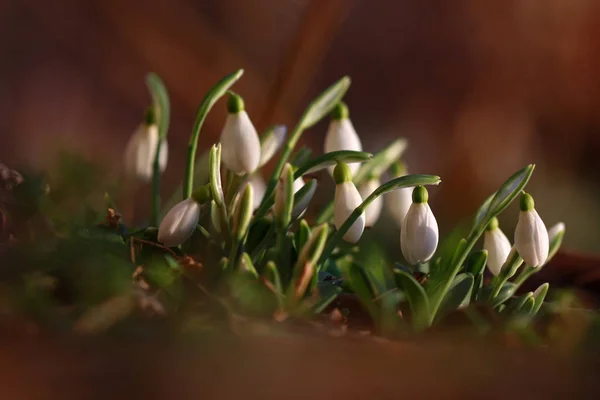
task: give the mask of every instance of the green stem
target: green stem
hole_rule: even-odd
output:
[[[160,206],[160,170],[159,159],[162,145],[161,147],[162,140],[160,138],[156,150],[156,155],[153,164],[152,194],[151,212],[150,225],[156,227],[158,224],[158,218]]]
[[[198,109],[192,132],[188,146],[187,162],[183,188],[183,199],[187,199],[191,196],[194,178],[195,160],[199,136],[201,129],[209,112],[214,105],[243,74],[241,69],[233,73],[222,78],[204,97]]]
[[[509,259],[505,263],[502,268],[502,273],[495,280],[490,296],[488,300],[491,301],[498,296],[503,287],[510,278],[514,276],[516,272],[523,262],[523,260],[515,250]]]

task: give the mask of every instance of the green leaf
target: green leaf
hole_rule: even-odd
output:
[[[357,296],[363,305],[367,310],[375,322],[379,320],[379,311],[374,302],[373,303],[374,294],[372,293],[370,284],[364,271],[358,264],[351,262],[338,265],[341,270],[344,281]]]
[[[416,280],[413,276],[401,270],[394,270],[397,286],[403,290],[408,301],[412,312],[412,323],[415,330],[420,331],[428,327],[430,322],[429,307],[429,300],[424,289]]]
[[[167,89],[160,77],[155,73],[149,73],[146,77],[146,81],[148,89],[150,92],[153,99],[153,105],[159,124],[159,137],[163,138],[167,136],[170,119],[170,102]]]
[[[272,283],[275,289],[278,293],[283,294],[283,289],[280,276],[278,269],[276,265],[273,261],[269,261],[266,265],[265,270],[263,275],[266,280]]]
[[[549,253],[547,258],[544,264],[547,264],[554,256],[558,251],[562,243],[565,234],[564,230],[555,235],[555,236],[550,238],[549,249]]]
[[[312,310],[314,314],[318,314],[322,312],[331,302],[335,300],[342,291],[340,287],[333,284],[326,285],[318,285],[319,300],[313,306]]]
[[[514,283],[510,282],[506,282],[502,287],[498,295],[493,299],[492,303],[492,307],[496,308],[502,304],[503,304],[513,296],[517,289],[517,287]],[[491,286],[486,286],[481,290],[480,299],[486,299],[490,296],[492,288]]]
[[[379,177],[395,162],[400,159],[407,146],[407,140],[403,138],[399,138],[394,141],[384,149],[376,154],[371,160],[363,164],[356,174],[353,179],[356,184],[360,184],[370,176]]]
[[[329,114],[337,103],[339,103],[349,88],[351,81],[349,77],[345,76],[332,85],[310,103],[303,116],[300,123],[303,129],[307,129],[319,122],[325,115]]]
[[[307,242],[309,238],[311,233],[311,229],[306,220],[302,219],[299,224],[298,230],[295,235],[295,245],[298,252],[302,249]]]
[[[549,283],[545,283],[541,285],[533,292],[534,306],[531,311],[531,314],[534,315],[538,313],[544,301],[549,289]]]
[[[221,168],[221,145],[220,143],[216,145],[213,145],[209,154],[209,171],[210,175],[209,179],[212,196],[217,206],[222,207],[224,206],[224,197],[221,179],[220,166]]]
[[[481,250],[471,253],[469,256],[466,263],[466,271],[470,273],[474,276],[482,275],[484,270],[487,262],[488,254],[487,250]]]
[[[222,96],[226,94],[233,84],[239,80],[243,74],[243,68],[233,73],[226,76],[220,80],[217,84],[213,86],[205,96],[197,111],[188,147],[188,153],[186,175],[184,181],[184,189],[183,198],[185,199],[191,196],[194,177],[195,157],[200,131],[209,112],[215,104]]]
[[[474,282],[474,278],[472,274],[468,273],[464,273],[456,276],[445,296],[439,311],[436,316],[436,320],[439,320],[442,316],[461,308],[467,307],[470,303]]]
[[[496,216],[506,208],[519,194],[526,186],[533,172],[535,165],[531,164],[518,171],[507,180],[494,195],[486,206],[487,200],[478,212],[473,230],[475,232],[483,231],[491,219]]]
[[[281,233],[286,230],[292,219],[292,211],[294,204],[294,192],[293,188],[294,180],[294,176],[292,166],[288,163],[284,168],[278,182],[275,193],[275,205],[273,209],[273,214],[278,227]]]
[[[295,172],[294,177],[298,178],[306,174],[310,174],[325,168],[336,165],[339,162],[349,163],[362,162],[372,159],[372,154],[366,152],[343,150],[341,151],[336,151],[327,153],[317,157],[305,163]]]

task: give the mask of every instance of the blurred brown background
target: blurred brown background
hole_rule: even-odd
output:
[[[379,0],[226,0],[121,2],[113,0],[63,1],[6,0],[0,4],[0,161],[13,165],[47,166],[60,148],[74,149],[112,166],[120,164],[124,145],[149,103],[143,76],[150,71],[158,72],[169,87],[173,112],[169,139],[171,151],[165,194],[183,177],[185,149],[196,109],[207,89],[223,75],[241,67],[247,72],[236,88],[246,99],[248,111],[260,130],[275,122],[292,125],[312,97],[345,73],[354,80],[346,99],[366,150],[376,151],[398,135],[411,140],[407,158],[411,172],[441,174],[444,184],[432,192],[433,207],[444,226],[472,214],[479,203],[515,170],[530,162],[538,164],[530,190],[535,196],[538,210],[549,226],[560,220],[567,222],[566,244],[571,249],[598,252],[597,238],[600,233],[600,158],[596,155],[600,147],[600,4],[598,0]],[[225,114],[223,106],[216,106],[201,135],[204,147],[217,139]],[[305,141],[320,153],[326,125],[321,124],[305,134]]]

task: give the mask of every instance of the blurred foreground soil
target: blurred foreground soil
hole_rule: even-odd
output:
[[[596,398],[600,385],[598,379],[598,358],[591,354],[576,359],[527,350],[491,349],[477,345],[450,341],[442,342],[390,343],[371,340],[270,338],[266,339],[230,339],[208,340],[198,343],[119,342],[70,340],[3,340],[0,344],[0,383],[3,399],[236,399],[391,399],[396,398],[419,399],[563,399]]]

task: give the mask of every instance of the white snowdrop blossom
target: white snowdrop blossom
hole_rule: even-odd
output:
[[[380,216],[383,205],[383,198],[380,196],[368,205],[365,211],[365,227],[372,227],[376,223]],[[359,187],[359,192],[363,200],[364,200],[374,192],[380,185],[380,181],[377,179],[370,179]]]
[[[523,193],[520,198],[520,212],[518,221],[515,232],[515,247],[519,254],[527,264],[533,267],[538,267],[543,265],[547,258],[549,253],[549,237],[548,232],[542,220],[535,209],[534,201],[531,195],[527,193]]]
[[[224,128],[221,134],[220,140],[222,148],[222,160],[224,165],[230,170],[239,175],[255,172],[259,164],[261,153],[261,147],[259,138],[256,130],[244,108],[244,104],[242,99],[239,95],[232,94],[229,99],[228,104],[228,109],[229,113],[226,119]]]
[[[198,223],[200,212],[200,204],[191,197],[175,205],[164,217],[159,227],[158,236],[158,241],[169,247],[174,247],[182,244],[192,235],[195,230]]]
[[[126,146],[124,157],[125,176],[136,179],[142,182],[149,182],[153,176],[153,166],[156,154],[157,146],[159,139],[159,132],[157,124],[153,122],[143,122],[136,130]],[[166,169],[168,158],[168,147],[166,139],[161,140],[161,147],[159,157],[159,169],[161,173]]]
[[[412,203],[412,197],[413,187],[403,187],[391,191],[385,195],[385,203],[387,209],[392,216],[398,227],[401,227],[405,217]],[[395,165],[393,177],[396,178],[407,175],[406,169],[404,165]]]
[[[347,106],[343,103],[338,103],[332,114],[332,119],[330,123],[326,134],[324,146],[324,152],[326,153],[343,150],[362,151],[362,145],[359,137],[349,117],[349,112]],[[360,167],[360,163],[351,163],[348,166],[353,177]],[[328,167],[330,174],[333,174],[333,167]]]
[[[412,203],[403,221],[401,231],[401,250],[406,260],[412,265],[427,262],[434,254],[438,245],[439,233],[437,222],[427,202],[428,198],[427,190],[422,186],[418,186],[413,190],[412,197]]]
[[[488,269],[494,276],[498,276],[500,273],[503,265],[507,259],[511,250],[511,243],[499,227],[498,220],[494,217],[490,222],[484,234],[484,239],[483,248],[488,252],[487,265]]]
[[[349,168],[346,164],[340,163],[335,167],[334,176],[336,182],[336,186],[334,202],[334,223],[338,231],[356,207],[362,203],[362,197],[353,183],[351,173]],[[343,236],[343,240],[352,243],[358,242],[364,230],[365,224],[365,215],[363,212],[358,219],[352,224],[350,228]]]

